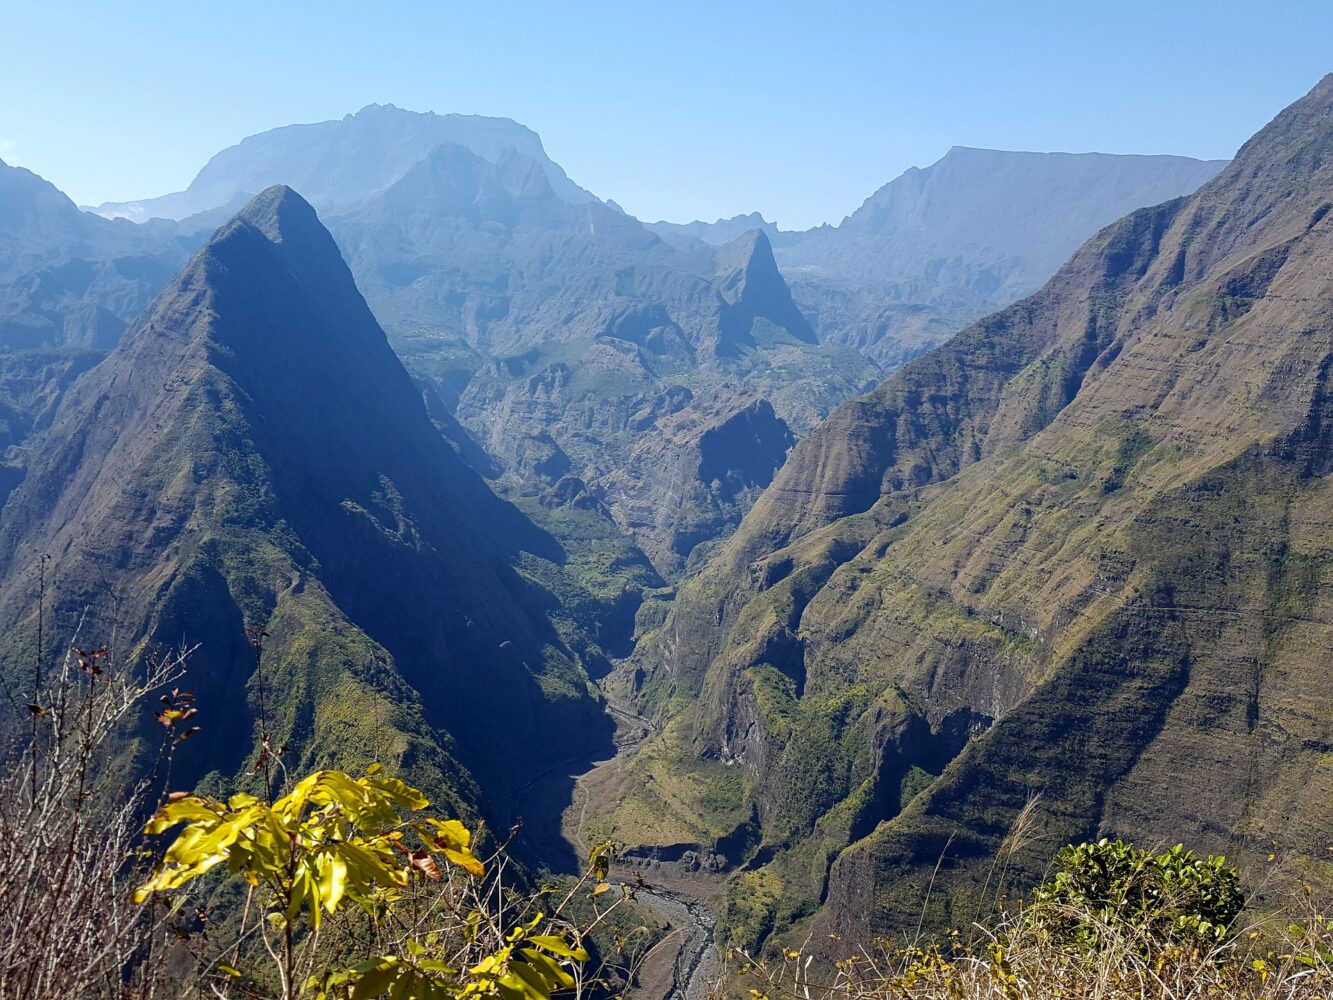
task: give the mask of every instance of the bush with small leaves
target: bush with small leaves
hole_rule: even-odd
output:
[[[1246,905],[1239,875],[1221,856],[1199,857],[1179,844],[1157,855],[1119,839],[1106,839],[1067,847],[1057,856],[1055,877],[1037,889],[1025,916],[1050,932],[1060,942],[1079,949],[1097,950],[1107,927],[1137,935],[1147,951],[1178,945],[1215,946],[1235,934],[1235,921]]]

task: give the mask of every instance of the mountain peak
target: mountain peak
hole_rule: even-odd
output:
[[[374,115],[379,113],[388,112],[398,112],[403,110],[391,103],[382,104],[373,102],[359,109],[355,114],[346,116],[349,118]]]
[[[83,227],[82,215],[72,201],[47,180],[25,168],[0,161],[0,228],[10,234],[30,225],[53,226],[68,236],[81,236]]]
[[[435,770],[436,789],[467,788],[466,765],[494,778],[544,766],[532,755],[591,751],[599,736],[597,708],[581,688],[547,697],[529,666],[575,672],[574,652],[555,648],[543,609],[555,599],[518,603],[528,590],[511,569],[520,549],[551,559],[560,551],[514,508],[499,500],[435,429],[418,391],[363,300],[336,245],[306,200],[289,187],[275,184],[250,200],[174,278],[110,354],[63,397],[32,465],[0,515],[0,631],[9,637],[33,605],[27,593],[33,552],[62,552],[61,568],[45,578],[54,621],[69,613],[99,635],[132,620],[136,642],[174,642],[187,633],[201,645],[191,664],[193,681],[224,722],[200,736],[196,758],[224,772],[241,768],[237,753],[252,725],[245,694],[252,657],[238,637],[243,622],[264,623],[273,636],[265,656],[317,677],[293,712],[312,721],[310,753],[342,737],[318,722],[322,705],[378,705],[400,692],[436,731],[449,731],[468,760],[455,764],[437,742],[419,743],[412,756]],[[363,746],[393,730],[395,713],[354,712],[370,728],[348,738]],[[484,709],[496,697],[523,707],[504,734]],[[468,684],[479,663],[485,666],[486,684]],[[104,568],[90,588],[86,566]]]
[[[292,188],[281,184],[271,186],[256,196],[235,216],[233,221],[249,224],[260,231],[274,243],[282,243],[294,231],[308,232],[311,227],[323,228],[313,207]]]
[[[1286,108],[1242,146],[1233,162],[1234,172],[1243,172],[1254,167],[1259,160],[1272,160],[1275,168],[1300,167],[1299,173],[1311,172],[1333,160],[1333,72],[1323,78],[1304,96]]]
[[[497,163],[507,151],[517,151],[539,163],[557,196],[572,204],[584,204],[594,197],[575,184],[546,154],[537,133],[509,119],[405,110],[390,104],[371,104],[338,120],[281,127],[253,135],[211,157],[185,191],[139,201],[101,204],[95,211],[109,217],[122,216],[136,220],[158,217],[179,219],[228,204],[240,192],[256,192],[276,183],[294,186],[322,210],[347,208],[392,185],[439,145],[456,142],[488,162]]]
[[[766,229],[770,224],[759,211],[753,211],[749,213],[741,213],[729,218],[719,218],[715,220],[714,225],[749,223],[755,229]]]
[[[745,272],[748,278],[761,274],[779,275],[770,240],[762,229],[755,228],[747,231],[718,250],[716,259],[719,276],[739,271]]]
[[[750,337],[755,318],[762,318],[785,330],[798,340],[811,343],[816,341],[808,322],[793,301],[790,290],[777,265],[769,238],[763,230],[752,229],[717,250],[715,259],[719,295],[724,307],[723,338],[735,341],[738,332],[744,337]]]
[[[272,253],[276,253],[282,268],[308,289],[322,310],[326,304],[333,312],[352,308],[358,316],[365,308],[339,248],[311,205],[288,185],[272,185],[254,197],[225,225],[217,231],[205,249],[205,254],[250,272],[265,251],[255,247],[253,237],[258,236]],[[242,238],[242,233],[251,235],[251,239]],[[271,259],[264,266],[273,267]]]

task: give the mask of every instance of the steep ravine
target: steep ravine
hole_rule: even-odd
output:
[[[638,904],[670,928],[642,959],[631,995],[642,1000],[705,1000],[722,974],[722,960],[713,938],[717,917],[707,896],[722,889],[723,875],[700,872],[687,879],[673,877],[661,862],[620,859],[613,865],[611,877],[629,883],[642,874],[651,890],[637,895]],[[559,873],[577,872],[590,847],[584,838],[585,816],[598,808],[608,770],[636,751],[644,740],[656,731],[648,719],[608,702],[605,712],[616,725],[614,756],[599,761],[566,760],[518,789],[513,793],[511,821],[523,821],[523,842],[536,861]]]

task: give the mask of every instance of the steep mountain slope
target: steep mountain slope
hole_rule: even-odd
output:
[[[682,743],[697,756],[743,768],[755,857],[737,880],[726,920],[750,944],[818,910],[815,940],[857,940],[911,924],[965,924],[1004,891],[1025,891],[1060,843],[1114,831],[1149,843],[1182,841],[1239,858],[1258,886],[1256,863],[1277,846],[1308,879],[1330,882],[1326,814],[1333,797],[1333,715],[1326,653],[1333,635],[1333,466],[1328,379],[1333,351],[1333,75],[1248,142],[1231,165],[1195,195],[1136,212],[1098,233],[1037,294],[987,318],[838,411],[802,442],[721,553],[681,590],[673,612],[635,656],[639,699],[663,712],[685,712]],[[1017,816],[1035,796],[1033,823],[1022,842],[1004,842]]]
[[[36,174],[0,162],[0,350],[109,349],[200,241],[195,227],[140,226],[108,220],[80,211],[64,194]]]
[[[606,736],[579,659],[598,651],[534,576],[557,578],[564,553],[513,508],[497,499],[433,426],[420,396],[357,290],[336,246],[306,201],[280,186],[257,197],[186,265],[106,360],[71,386],[33,458],[29,474],[0,513],[0,608],[8,676],[27,662],[37,607],[33,567],[49,553],[47,632],[136,648],[196,642],[189,685],[200,694],[202,733],[190,760],[228,775],[242,770],[252,755],[256,713],[265,709],[277,744],[290,742],[300,767],[332,760],[351,766],[377,756],[469,801],[472,775],[493,795],[555,760],[600,749]],[[267,630],[262,688],[243,627]]]
[[[568,179],[561,168],[547,157],[537,134],[508,119],[451,114],[416,113],[387,105],[371,105],[340,120],[281,127],[252,136],[212,157],[185,191],[134,202],[101,204],[94,211],[109,218],[123,217],[137,221],[153,218],[180,219],[226,205],[241,194],[253,194],[277,183],[301,189],[322,211],[334,206],[351,204],[390,186],[438,145],[459,144],[492,163],[508,152],[517,152],[539,163],[550,185],[561,198],[574,204],[596,200]]]
[[[913,168],[881,188],[837,227],[826,226],[798,235],[786,234],[777,242],[779,262],[802,307],[812,319],[822,339],[857,347],[891,368],[937,344],[968,323],[1037,289],[1088,238],[1103,226],[1134,209],[1190,193],[1221,170],[1225,162],[1166,156],[1013,152],[957,147],[926,169]]]

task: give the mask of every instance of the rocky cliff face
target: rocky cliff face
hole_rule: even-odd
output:
[[[1006,863],[1012,890],[1026,890],[1060,843],[1114,831],[1149,843],[1182,840],[1252,862],[1275,842],[1313,877],[1327,878],[1324,805],[1333,795],[1326,668],[1333,575],[1327,373],[1333,362],[1333,218],[1333,76],[1249,141],[1229,167],[1194,195],[1130,214],[1089,241],[1039,293],[987,318],[834,414],[801,443],[722,552],[681,591],[670,618],[639,650],[640,696],[651,706],[692,705],[692,751],[746,769],[764,841],[757,865],[739,877],[729,916],[742,935],[761,936],[776,925],[760,886],[819,908],[818,928],[856,940],[919,920],[931,879],[927,922],[965,923],[995,888],[986,878],[1014,819],[1035,794],[1036,832]]]
[[[34,453],[30,472],[0,513],[0,617],[4,622],[6,672],[24,662],[37,608],[32,567],[49,552],[47,630],[92,641],[112,638],[136,651],[155,644],[200,643],[191,663],[191,687],[200,694],[202,725],[193,770],[242,771],[251,750],[258,691],[244,626],[264,627],[269,727],[300,754],[297,768],[335,757],[348,767],[377,758],[414,772],[440,792],[471,800],[472,775],[495,795],[556,755],[597,749],[604,734],[580,662],[594,650],[531,574],[558,574],[563,552],[512,507],[498,500],[432,424],[421,398],[363,301],[334,243],[308,204],[287,188],[273,188],[256,198],[188,263],[105,361],[73,383]]]
[[[634,446],[625,465],[596,480],[591,486],[620,528],[631,536],[665,578],[677,578],[699,561],[710,542],[726,535],[780,467],[795,439],[767,401],[738,399],[734,393],[725,392],[689,402],[684,408],[654,421],[653,430]]]

